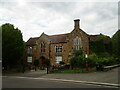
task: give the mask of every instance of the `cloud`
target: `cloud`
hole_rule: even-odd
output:
[[[80,19],[80,26],[86,33],[90,34],[94,34],[101,33],[111,36],[115,33],[117,29],[118,11],[117,2],[74,2],[22,2],[2,2],[0,6],[0,13],[1,11],[0,18],[0,24],[9,23],[13,24],[17,27],[22,31],[24,40],[26,41],[31,37],[36,37],[40,36],[42,32],[43,32],[49,35],[67,33],[72,31],[74,27],[74,19]]]

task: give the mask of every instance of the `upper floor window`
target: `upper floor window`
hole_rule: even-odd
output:
[[[79,50],[80,48],[81,43],[81,39],[78,37],[77,36],[74,40],[74,50]]]
[[[45,43],[42,42],[40,45],[40,49],[42,53],[45,52]]]
[[[56,52],[62,52],[62,46],[56,46]]]
[[[28,47],[27,52],[28,54],[32,54],[32,47]]]

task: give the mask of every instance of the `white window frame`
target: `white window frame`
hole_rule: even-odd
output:
[[[73,40],[73,46],[74,44],[73,48],[74,46],[74,50],[79,50],[81,46],[81,38],[77,37]]]
[[[57,45],[59,46],[55,46],[55,49],[56,53],[61,53],[63,48],[63,46]]]
[[[61,63],[59,62],[62,61],[62,56],[56,56],[56,64],[57,64]]]
[[[45,52],[45,43],[43,41],[40,45],[40,52],[43,53]]]
[[[28,54],[32,54],[32,50],[33,48],[32,47],[28,47],[27,52]]]
[[[28,56],[27,58],[27,62],[30,63],[32,63],[32,56]]]

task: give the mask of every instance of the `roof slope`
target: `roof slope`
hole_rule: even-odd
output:
[[[49,36],[49,38],[52,44],[53,43],[63,43],[67,42],[66,37],[67,37],[69,33],[67,33],[65,34],[53,35]]]
[[[100,35],[89,35],[89,40],[91,41],[95,41],[99,39],[100,37]],[[110,37],[108,36],[107,35],[104,39],[104,43],[109,43],[110,41]]]
[[[34,37],[36,38],[30,38],[26,43],[27,46],[34,46],[35,45],[37,40],[38,40],[39,37]]]
[[[53,45],[54,42],[55,43],[66,43],[67,42],[66,37],[67,37],[69,33],[66,33],[66,34],[52,35],[48,36],[48,37]],[[34,46],[35,45],[37,40],[38,40],[39,37],[34,37],[36,38],[30,38],[26,43],[27,46]]]

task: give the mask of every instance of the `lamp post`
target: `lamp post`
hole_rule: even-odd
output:
[[[86,71],[89,71],[88,67],[88,63],[87,60],[86,61]],[[87,59],[88,56],[89,55],[85,54],[85,58]]]

